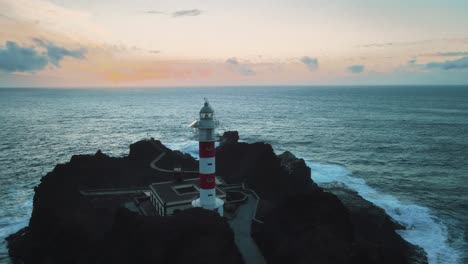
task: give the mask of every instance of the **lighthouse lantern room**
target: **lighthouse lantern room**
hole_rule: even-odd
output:
[[[218,212],[223,217],[223,207],[224,201],[216,197],[216,187],[215,164],[215,129],[214,110],[206,99],[204,105],[200,111],[200,119],[198,123],[199,141],[199,167],[200,197],[192,202],[192,206],[199,207]]]

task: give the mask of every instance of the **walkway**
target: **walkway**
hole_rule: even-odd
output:
[[[86,196],[99,196],[114,195],[112,196],[119,195],[128,195],[137,194],[142,192],[149,191],[149,187],[145,187],[141,188],[120,188],[100,189],[80,190],[81,195]]]
[[[248,197],[248,201],[239,208],[239,210],[233,220],[230,221],[230,225],[235,235],[235,240],[236,244],[240,251],[244,259],[245,263],[262,264],[266,262],[251,235],[251,226],[254,216],[256,209],[257,203],[256,199],[251,193]]]
[[[166,154],[166,152],[159,147],[154,141],[150,140],[147,140],[157,149],[157,151],[162,153],[156,157],[150,164],[150,166],[151,168],[161,172],[172,173],[174,173],[174,170],[169,170],[161,168],[157,166],[156,165],[157,162],[163,158]],[[183,173],[198,173],[198,171],[180,171]]]
[[[166,152],[163,152],[155,158],[150,164],[150,166],[151,168],[162,172],[173,173],[173,170],[169,170],[160,168],[156,166],[156,164],[162,157],[166,155]]]

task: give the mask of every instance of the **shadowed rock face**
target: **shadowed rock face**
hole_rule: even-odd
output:
[[[187,210],[171,218],[151,217],[144,217],[129,213],[122,209],[117,210],[121,201],[110,201],[105,208],[97,208],[81,196],[78,190],[87,189],[117,188],[146,186],[154,182],[172,180],[173,176],[166,173],[159,173],[149,167],[149,163],[163,151],[168,154],[157,164],[162,167],[172,168],[174,164],[184,164],[184,168],[194,169],[198,167],[197,161],[188,155],[168,149],[158,141],[140,141],[130,146],[130,156],[121,158],[111,158],[99,151],[94,155],[77,155],[72,157],[69,163],[57,165],[54,170],[41,179],[41,183],[35,189],[33,210],[29,225],[8,238],[10,256],[28,263],[185,263],[189,259],[194,263],[219,263],[219,261],[231,263],[243,263],[234,242],[232,231],[224,220],[215,214],[204,210]],[[198,242],[198,238],[204,240],[216,253],[212,253],[210,259],[200,253],[204,250]],[[169,262],[169,255],[178,251],[173,260]]]
[[[231,144],[233,144],[238,143],[239,137],[239,135],[237,131],[225,131],[220,139],[220,145]]]
[[[395,232],[395,228],[402,228],[399,224],[395,223],[382,209],[368,202],[354,192],[343,189],[332,192],[347,192],[336,196],[328,191],[312,192],[307,195],[290,196],[263,217],[265,225],[255,225],[253,235],[269,263],[331,263],[427,263],[426,255],[420,248],[406,242]]]
[[[120,201],[109,201],[106,207],[96,207],[80,196],[79,190],[90,189],[136,187],[146,186],[154,182],[172,180],[172,175],[155,171],[148,164],[162,153],[167,153],[158,163],[158,167],[170,169],[180,165],[186,170],[197,170],[198,162],[189,155],[168,149],[158,141],[138,141],[131,145],[129,156],[120,158],[109,157],[99,151],[94,155],[74,155],[69,163],[57,165],[54,170],[41,179],[39,186],[35,188],[34,205],[29,226],[8,237],[10,255],[26,263],[243,263],[234,241],[233,234],[226,221],[215,213],[200,209],[185,210],[171,217],[151,217],[137,215],[119,207]],[[402,240],[394,231],[401,226],[392,221],[384,211],[351,192],[330,188],[325,191],[317,186],[310,178],[310,169],[304,161],[287,152],[277,156],[270,145],[263,143],[238,143],[238,132],[228,132],[226,143],[217,148],[217,174],[230,184],[243,182],[258,193],[261,199],[258,215],[265,223],[252,225],[252,235],[269,263],[408,263],[411,259],[423,264],[426,260],[425,255],[415,247]]]
[[[339,184],[328,184],[323,186],[325,190],[337,196],[343,203],[348,210],[354,230],[354,234],[359,245],[359,253],[369,259],[380,258],[386,260],[386,263],[427,263],[427,258],[426,254],[422,249],[411,244],[400,237],[395,231],[399,229],[404,229],[405,227],[395,221],[381,208],[362,198],[358,193]]]
[[[275,209],[264,216],[265,224],[257,230],[256,238],[264,252],[268,252],[266,255],[268,263],[347,263],[351,257],[353,252],[352,244],[354,240],[353,229],[347,211],[337,197],[331,194],[324,192],[314,192],[307,195],[290,196]]]
[[[172,217],[149,217],[137,215],[126,210],[118,210],[112,229],[106,241],[106,246],[102,259],[110,263],[233,263],[244,263],[234,243],[234,236],[225,219],[219,217],[215,212],[195,208],[180,212]]]
[[[238,143],[222,145],[217,150],[217,173],[229,182],[245,182],[262,198],[257,216],[266,223],[262,225],[254,223],[252,227],[252,235],[269,263],[427,263],[426,255],[421,249],[403,240],[394,230],[403,227],[395,222],[380,208],[365,200],[354,192],[346,192],[330,189],[328,193],[311,181],[311,172],[303,160],[297,158],[288,151],[276,157],[270,145],[262,143],[247,144]]]
[[[216,169],[217,175],[221,177],[228,183],[238,183],[245,182],[249,188],[253,189],[264,199],[276,202],[280,202],[287,196],[307,193],[313,190],[318,190],[317,185],[310,179],[310,168],[306,166],[304,160],[295,158],[291,153],[278,156],[274,153],[271,145],[263,143],[254,143],[252,144],[242,143],[222,145],[216,149]]]
[[[158,167],[166,169],[171,169],[175,167],[181,167],[187,171],[194,171],[198,170],[198,162],[189,154],[171,150],[165,146],[158,140],[151,139],[151,141],[140,141],[130,145],[130,152],[127,159],[138,164],[143,168],[147,169],[151,172],[155,172],[149,168],[148,164],[158,156],[161,152],[165,152],[166,154],[158,163]]]

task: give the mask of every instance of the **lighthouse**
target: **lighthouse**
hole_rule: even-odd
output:
[[[198,123],[199,141],[199,182],[200,180],[199,198],[191,202],[193,207],[200,207],[217,212],[223,217],[223,207],[224,201],[216,197],[216,188],[215,165],[215,129],[214,110],[206,99],[204,105],[200,111],[200,118]]]

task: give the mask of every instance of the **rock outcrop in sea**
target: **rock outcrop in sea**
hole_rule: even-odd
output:
[[[44,177],[35,189],[33,209],[29,225],[7,238],[10,256],[18,263],[242,263],[250,261],[243,259],[234,241],[234,235],[226,219],[212,212],[197,208],[185,210],[170,217],[140,215],[122,206],[122,201],[113,200],[102,203],[92,203],[80,194],[80,190],[91,189],[145,187],[152,183],[173,180],[170,176],[156,175],[148,164],[164,151],[166,155],[158,162],[158,166],[168,168],[179,166],[193,170],[198,170],[198,162],[190,155],[168,149],[159,141],[151,139],[137,142],[131,145],[129,155],[121,158],[110,157],[98,151],[95,155],[75,155],[67,164],[60,164]],[[287,152],[276,156],[271,145],[264,143],[240,143],[238,132],[226,132],[221,139],[221,145],[216,150],[216,172],[226,183],[244,183],[246,187],[255,191],[260,198],[256,214],[257,221],[252,221],[252,235],[267,263],[428,263],[425,253],[419,248],[403,240],[395,231],[404,227],[394,221],[380,208],[365,200],[356,193],[338,185],[318,186],[311,178],[311,171],[304,161]]]

